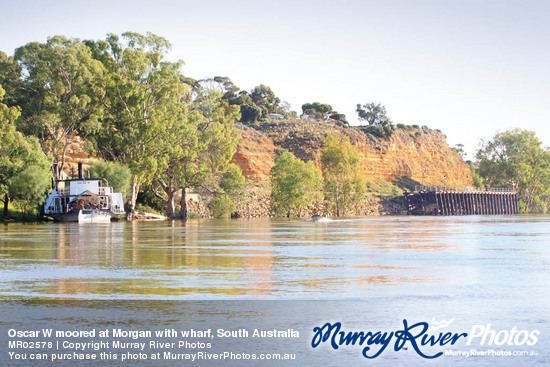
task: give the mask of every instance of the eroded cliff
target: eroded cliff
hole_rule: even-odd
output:
[[[369,183],[381,180],[391,182],[403,181],[404,178],[413,183],[438,186],[461,187],[471,185],[471,176],[469,167],[455,151],[449,148],[444,135],[438,131],[427,129],[398,130],[388,139],[376,138],[356,128],[339,126],[329,122],[310,120],[284,120],[267,122],[253,128],[237,124],[242,140],[233,159],[242,169],[247,178],[256,182],[268,181],[270,172],[278,149],[287,149],[305,161],[313,160],[318,163],[322,148],[327,135],[334,134],[343,137],[349,137],[351,142],[358,147],[361,158],[361,173]]]

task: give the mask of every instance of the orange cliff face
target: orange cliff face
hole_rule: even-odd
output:
[[[356,128],[347,128],[326,122],[313,120],[278,120],[264,123],[253,128],[240,124],[235,124],[241,136],[241,140],[231,161],[240,166],[246,178],[254,182],[261,183],[269,182],[274,160],[280,149],[287,149],[304,161],[314,160],[318,164],[324,142],[328,134],[349,137],[351,142],[357,147],[361,157],[361,173],[368,182],[384,181],[393,182],[405,176],[415,181],[419,184],[462,188],[471,185],[472,181],[469,167],[456,152],[450,149],[442,133],[432,130],[426,131],[419,129],[408,131],[397,129],[390,139],[374,139]],[[65,171],[74,176],[77,172],[77,162],[82,162],[87,166],[97,158],[86,154],[84,150],[84,142],[78,137],[68,146],[65,167]]]
[[[237,164],[242,170],[245,177],[249,180],[255,182],[262,182],[269,181],[271,176],[271,169],[274,165],[275,151],[275,147],[273,141],[260,132],[248,127],[238,124],[237,126],[241,135],[241,140],[233,157],[231,162]]]
[[[404,176],[426,186],[442,186],[462,188],[472,185],[471,173],[469,167],[458,153],[450,149],[443,134],[435,131],[415,135],[417,131],[396,130],[387,144],[383,147],[378,149],[361,143],[357,144],[361,158],[362,172],[367,181],[373,182],[379,179],[386,181],[395,181]]]
[[[357,129],[342,127],[321,121],[305,120],[283,120],[281,121],[264,123],[255,129],[238,124],[242,139],[233,158],[233,162],[239,165],[247,179],[256,182],[269,181],[271,168],[273,167],[277,149],[283,147],[305,161],[314,160],[318,163],[324,141],[328,134],[347,136],[358,149],[361,159],[361,173],[369,183],[381,180],[391,182],[406,176],[419,184],[462,188],[471,185],[471,175],[469,167],[456,152],[449,148],[444,135],[438,131],[417,129],[410,131],[396,130],[389,140],[380,139],[375,140]]]

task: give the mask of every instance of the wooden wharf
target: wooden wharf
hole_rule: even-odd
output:
[[[483,190],[479,190],[471,188],[461,190],[436,187],[429,187],[421,186],[416,188],[414,192],[405,192],[404,194],[407,204],[408,213],[412,215],[510,215],[519,213],[517,194],[516,190],[505,188],[495,188]]]

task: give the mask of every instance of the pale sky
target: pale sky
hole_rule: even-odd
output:
[[[219,75],[230,77],[239,88],[247,90],[264,83],[300,114],[302,104],[315,101],[331,104],[339,113],[345,113],[352,124],[357,124],[356,105],[372,102],[382,103],[395,123],[426,125],[444,131],[451,146],[462,142],[471,158],[481,139],[490,139],[496,132],[518,127],[535,131],[546,147],[550,144],[550,1],[521,0],[513,1],[473,0],[445,1],[441,0],[317,1],[207,0],[111,1],[13,1],[1,0],[0,49],[11,56],[15,48],[32,41],[45,42],[49,36],[58,35],[83,39],[104,39],[106,34],[130,31],[145,33],[149,31],[166,38],[174,45],[168,59],[185,61],[184,75],[197,79]]]

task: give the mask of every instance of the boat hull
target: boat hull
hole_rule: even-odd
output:
[[[112,214],[110,211],[100,210],[87,210],[76,210],[61,214],[57,214],[51,215],[54,220],[58,222],[68,222],[91,223],[107,223],[111,221]]]
[[[78,223],[109,223],[111,220],[111,214],[109,211],[95,210],[80,210],[78,217]]]

